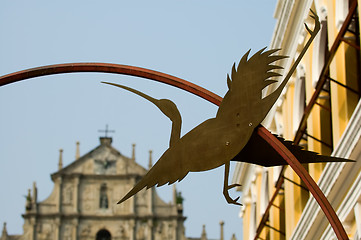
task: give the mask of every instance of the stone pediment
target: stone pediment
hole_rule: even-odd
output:
[[[135,162],[135,159],[130,158],[123,155],[117,150],[111,146],[111,138],[100,138],[100,145],[94,149],[53,174],[51,176],[53,180],[61,175],[87,175],[91,176],[98,175],[102,176],[106,175],[110,177],[112,176],[116,177],[133,175],[137,175],[141,176],[145,174],[147,170],[143,167]]]

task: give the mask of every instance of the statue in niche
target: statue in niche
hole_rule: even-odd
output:
[[[161,238],[162,240],[165,239],[172,239],[172,225],[170,224],[163,224],[162,234],[162,238]]]
[[[67,225],[65,226],[64,235],[64,240],[71,240],[72,238],[71,230],[71,226]]]
[[[146,205],[147,193],[146,191],[141,191],[143,192],[140,192],[138,197],[137,198],[137,205]]]
[[[92,193],[91,188],[90,186],[86,186],[84,192],[83,197],[84,201],[88,201],[92,200]]]
[[[63,202],[66,204],[71,204],[73,199],[73,188],[74,187],[70,186],[66,188],[64,192],[63,198]]]
[[[163,225],[163,231],[162,229],[161,239],[163,240],[167,240],[168,238],[167,229],[166,225]]]
[[[100,193],[99,206],[101,209],[108,209],[108,202],[107,191],[107,187],[105,183],[103,183],[100,189]]]
[[[123,225],[121,225],[118,231],[119,235],[121,240],[126,240],[128,239],[126,229]]]
[[[88,211],[92,210],[93,206],[93,194],[91,186],[87,185],[89,186],[86,186],[83,192],[83,203],[82,203],[84,207],[84,210]]]
[[[145,239],[146,233],[146,229],[144,224],[141,224],[138,229],[136,235],[136,239],[139,240],[145,240],[146,238]]]
[[[37,229],[37,236],[39,240],[44,240],[51,239],[51,231],[52,233],[51,225],[47,224],[38,224]],[[25,239],[27,239],[26,237]]]
[[[88,237],[90,235],[91,229],[90,225],[87,225],[83,227],[81,233],[81,237]]]

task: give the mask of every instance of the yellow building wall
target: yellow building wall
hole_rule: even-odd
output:
[[[331,113],[318,105],[315,104],[307,121],[307,133],[315,138],[328,144],[322,144],[311,137],[307,137],[307,149],[327,155],[331,154],[332,150],[332,146],[336,146],[339,141],[358,102],[360,96],[333,82],[329,82],[330,94],[326,92],[321,93],[317,103],[331,109]],[[284,176],[290,180],[285,180],[284,184],[284,188],[274,201],[275,206],[271,207],[268,224],[286,234],[285,236],[274,230],[264,227],[260,237],[263,239],[289,239],[297,225],[306,204],[310,196],[309,192],[298,185],[304,185],[291,168],[287,167]],[[361,68],[356,60],[360,58],[360,53],[345,43],[341,43],[335,56],[330,66],[329,73],[330,77],[357,90],[359,89],[358,82]],[[282,115],[283,131],[283,137],[290,140],[294,139],[294,129],[298,126],[293,126],[294,108],[294,98],[295,86],[291,79],[287,87],[287,91],[283,97],[283,101],[281,106],[277,111]],[[315,90],[312,77],[313,55],[313,43],[302,60],[302,63],[305,67],[306,103],[309,102]],[[336,0],[317,1],[319,5],[323,4],[327,5],[328,44],[330,49],[339,31],[335,25],[335,13]],[[308,170],[310,174],[317,182],[322,174],[325,164],[318,163],[305,166]],[[268,183],[270,199],[275,190],[274,181],[277,177],[278,171],[273,168],[269,168]],[[258,193],[260,193],[262,186],[262,174],[257,174],[255,184]],[[249,239],[249,223],[244,221],[244,239]],[[263,213],[260,208],[260,204],[257,204],[257,227],[260,222]],[[244,215],[244,219],[249,219],[251,207],[247,203]],[[350,224],[353,234],[355,233],[355,220],[350,219]],[[260,194],[257,194],[257,202],[261,201]],[[302,43],[298,48],[298,50],[302,49]],[[304,41],[306,42],[309,36],[307,36]],[[315,4],[312,9],[315,11]],[[289,37],[285,35],[285,40]]]
[[[340,139],[344,131],[356,105],[360,97],[356,94],[349,91],[345,88],[331,81],[331,94],[332,92],[331,104],[332,108],[333,140],[334,145],[336,145]],[[339,47],[334,58],[330,66],[330,77],[341,83],[349,86],[357,90],[358,87],[357,82],[357,76],[354,75],[358,71],[354,61],[357,56],[357,51],[347,44],[342,42]],[[336,5],[334,0],[328,0],[328,21],[329,29],[328,34],[329,38],[329,42],[333,43],[339,31],[335,25]],[[345,36],[346,38],[354,36],[348,32]]]
[[[285,225],[286,239],[290,238],[301,216],[309,195],[300,185],[304,185],[303,184],[298,176],[291,168],[287,167],[284,175],[286,179],[284,183],[284,193],[285,219],[286,227]],[[282,111],[284,131],[284,138],[292,140],[294,139],[294,130],[296,126],[293,126],[294,108],[294,91],[295,91],[293,82],[291,82],[288,87],[282,106]],[[310,49],[305,55],[301,63],[306,67],[305,71],[306,95],[306,101],[310,99],[312,95],[307,93],[314,91],[312,84],[312,68],[309,67],[312,61],[312,50],[313,46],[311,45]],[[320,124],[319,109],[315,108],[309,117],[307,130],[309,134],[317,138],[321,138],[319,123]],[[311,149],[316,151],[321,149],[319,142],[318,142],[308,137],[308,143]],[[319,177],[322,168],[316,164],[311,167],[311,174],[315,177]],[[304,39],[307,41],[308,37]],[[296,81],[295,77],[293,81]],[[313,124],[315,121],[317,124]]]
[[[271,209],[269,215],[269,220],[270,226],[272,226],[282,232],[285,233],[285,228],[284,230],[285,222],[284,216],[285,211],[284,200],[284,192],[282,189],[274,201],[274,205]],[[276,189],[275,186],[274,182],[272,180],[279,177],[275,173],[275,168],[270,168],[269,171],[269,180],[268,185],[270,194],[269,198],[271,198]],[[281,240],[285,239],[285,236],[276,231],[270,231],[269,235],[269,239],[272,240]]]
[[[307,150],[314,151],[319,153],[328,154],[322,151],[322,144],[318,141],[313,138],[321,140],[322,139],[321,126],[321,111],[324,111],[320,106],[315,104],[307,120],[307,133],[313,137],[307,137]],[[312,67],[314,46],[312,45],[315,43],[312,43],[310,49],[305,55],[302,62],[304,64],[306,73],[305,80],[306,88],[305,86],[306,96],[306,103],[309,103],[312,97],[315,90],[312,77],[312,73],[313,69]],[[324,165],[316,163],[317,164],[309,164],[309,172],[313,179],[317,182],[322,172]],[[317,101],[319,104],[326,105],[325,100],[319,98]],[[327,94],[321,92],[320,96],[327,96]]]
[[[246,240],[250,239],[250,223],[249,219],[251,219],[251,213],[250,215],[251,208],[250,203],[244,203],[245,205],[245,209],[243,217],[244,220],[245,218],[245,221],[243,221],[243,239]]]
[[[310,137],[307,137],[307,145],[309,150],[321,153],[327,155],[331,153],[333,149],[326,145],[337,145],[359,100],[358,95],[331,81],[330,86],[331,97],[330,98],[331,105],[329,104],[328,93],[324,92],[321,93],[317,103],[331,108],[332,115],[318,105],[315,104],[307,121],[307,133],[315,138],[328,144],[322,144],[318,141]],[[357,82],[359,75],[355,74],[360,68],[355,61],[358,53],[355,49],[342,42],[330,67],[330,76],[340,82],[357,90],[358,86]],[[285,205],[286,239],[290,238],[299,220],[309,196],[306,191],[293,183],[289,181],[285,180],[284,188],[285,192]],[[292,102],[294,89],[290,86],[286,94],[282,107],[282,112],[284,124],[284,137],[287,139],[293,139],[292,129],[294,129],[292,118],[293,110]],[[312,53],[313,47],[311,46],[302,61],[306,69],[306,102],[308,103],[312,96],[315,90],[312,80],[312,70],[313,62]],[[327,9],[328,13],[328,27],[329,47],[331,47],[336,37],[338,30],[335,25],[335,1],[329,0]],[[317,163],[319,164],[309,164],[307,167],[310,174],[317,182],[322,174],[325,164]],[[290,167],[285,171],[285,177],[298,184],[302,184],[299,178]],[[350,221],[350,225],[354,229],[355,223]]]
[[[330,83],[331,96],[330,100],[327,92],[322,92],[317,102],[327,108],[331,109],[332,114],[318,105],[315,104],[307,121],[307,133],[313,137],[307,137],[307,146],[309,150],[328,155],[332,152],[332,145],[337,144],[345,129],[354,109],[358,102],[359,98],[357,95],[334,83]],[[286,239],[290,238],[299,220],[309,196],[308,192],[296,184],[303,185],[299,178],[290,167],[285,171],[285,177],[291,181],[285,180],[284,186],[285,223]],[[349,46],[342,43],[330,68],[330,75],[339,81],[344,84],[350,85],[350,82],[345,81],[347,73],[357,71],[349,66],[346,72],[346,58],[350,63],[355,57],[355,52]],[[289,85],[283,101],[282,108],[284,138],[293,140],[294,136],[293,115],[294,108],[293,104],[294,92],[294,86],[291,82]],[[306,79],[306,102],[308,103],[312,96],[315,90],[313,83],[312,85],[313,47],[312,45],[302,60],[302,64],[306,67],[305,81]],[[329,47],[334,43],[335,36],[338,32],[335,26],[334,13],[329,12],[334,10],[334,7],[328,8]],[[317,182],[321,175],[324,168],[325,164],[318,163],[305,166],[308,170],[310,174]],[[274,226],[279,226],[279,219],[280,215],[277,208],[272,208],[270,215],[270,220]],[[275,233],[270,235],[275,239],[280,236]],[[348,74],[348,79],[353,78],[358,78]],[[326,143],[325,145],[313,138],[318,139]],[[335,4],[334,1],[326,1],[329,3]],[[353,87],[358,87],[352,81]],[[305,40],[309,39],[306,36]]]

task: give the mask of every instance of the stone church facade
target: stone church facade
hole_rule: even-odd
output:
[[[106,137],[101,137],[99,146],[67,166],[62,167],[62,152],[60,152],[59,165],[59,170],[51,175],[54,186],[53,190],[49,197],[41,202],[37,202],[37,190],[35,184],[32,191],[28,194],[25,214],[23,214],[24,222],[24,234],[20,236],[2,236],[2,239],[51,240],[153,240],[159,239],[180,240],[186,239],[184,235],[184,219],[182,208],[182,199],[174,189],[173,203],[166,203],[159,197],[154,189],[143,190],[133,197],[122,204],[114,204],[126,194],[148,170],[135,162],[134,149],[132,158],[124,156],[111,145],[113,139]]]

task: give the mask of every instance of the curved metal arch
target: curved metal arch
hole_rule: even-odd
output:
[[[163,73],[148,69],[125,65],[102,63],[70,63],[66,64],[61,64],[44,66],[20,71],[3,76],[0,77],[0,86],[2,86],[23,80],[42,76],[66,73],[83,72],[98,72],[120,74],[140,77],[153,80],[173,86],[177,87],[191,93],[219,106],[223,99],[219,96],[199,86],[182,79]],[[342,224],[331,205],[316,183],[299,161],[294,156],[281,142],[266,129],[260,125],[256,132],[259,135],[264,139],[280,154],[296,173],[304,182],[325,214],[333,229],[338,239],[349,239]]]
[[[2,86],[24,80],[37,77],[57,74],[81,72],[94,72],[118,74],[134,76],[148,79],[167,84],[184,90],[202,98],[217,105],[222,101],[221,97],[197,85],[180,78],[168,74],[144,68],[126,65],[105,63],[68,63],[64,64],[60,64],[43,66],[24,70],[5,75],[0,77],[0,86]]]

